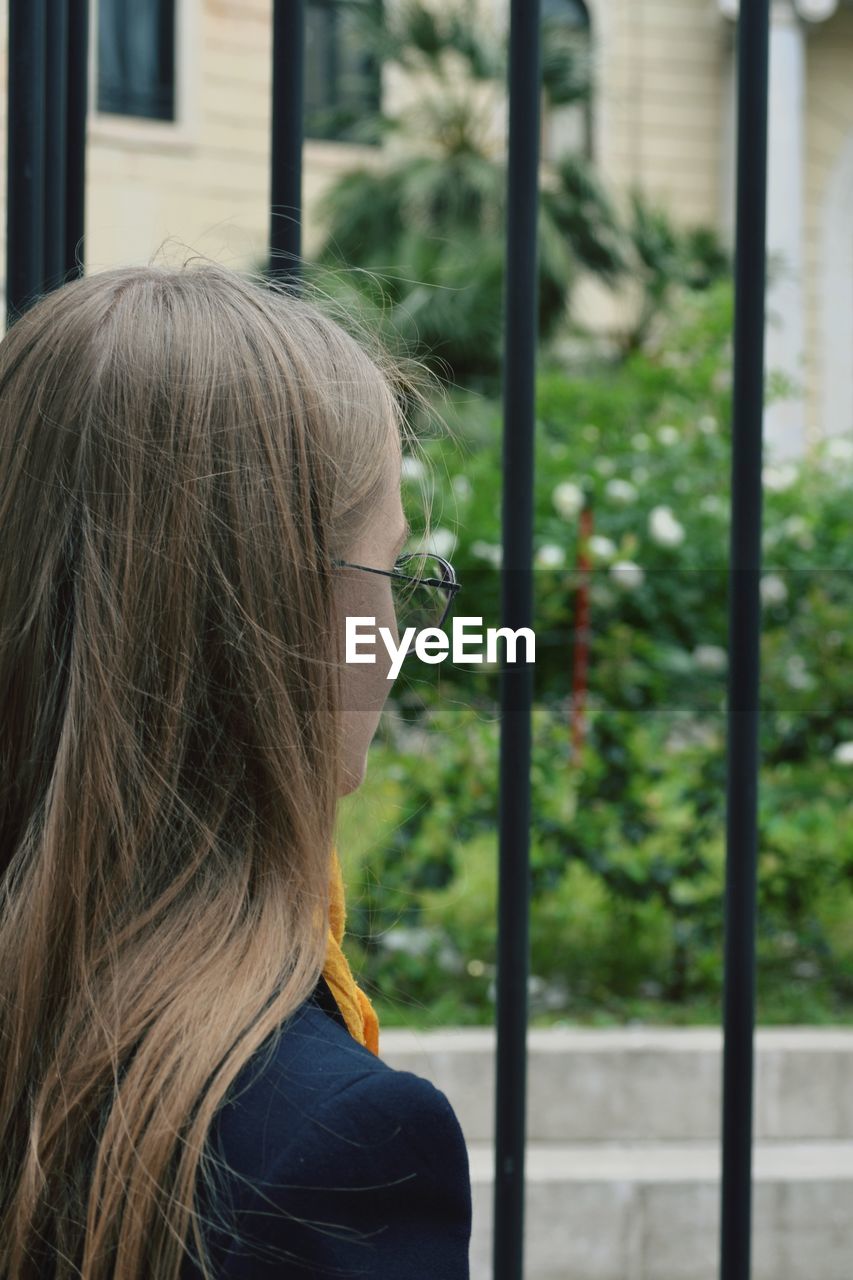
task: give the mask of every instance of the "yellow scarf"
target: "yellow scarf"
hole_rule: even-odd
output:
[[[356,984],[348,962],[340,946],[345,932],[346,911],[345,896],[342,870],[336,847],[332,852],[330,920],[327,955],[323,973],[352,1036],[378,1057],[379,1026],[378,1018],[368,997]]]

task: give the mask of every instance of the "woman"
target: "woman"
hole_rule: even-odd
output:
[[[428,1081],[380,1061],[376,1015],[343,959],[344,893],[334,844],[337,798],[358,787],[390,681],[384,645],[374,666],[343,663],[344,617],[372,616],[396,635],[392,570],[403,525],[400,486],[403,422],[394,388],[394,367],[306,301],[206,262],[193,268],[124,267],[70,282],[33,305],[0,341],[0,874],[0,1276],[140,1280],[328,1275],[440,1280],[468,1277],[471,1196],[466,1146],[448,1099]]]

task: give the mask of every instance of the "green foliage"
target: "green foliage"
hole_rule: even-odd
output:
[[[700,294],[683,292],[668,324],[659,325],[646,350],[610,367],[542,368],[537,383],[535,523],[538,563],[535,594],[537,649],[531,780],[531,1008],[580,1016],[642,1002],[669,1008],[717,1009],[721,997],[725,839],[725,758],[731,288],[720,284]],[[765,476],[759,866],[759,1014],[795,1010],[798,1020],[841,1015],[853,996],[853,576],[850,571],[853,465],[847,441],[836,442],[800,465],[767,466]],[[371,755],[371,769],[397,786],[394,814],[350,879],[352,942],[367,988],[447,1010],[452,990],[456,1021],[491,1020],[496,958],[498,757],[497,675],[445,664],[437,687],[409,666],[398,681]],[[457,440],[429,441],[439,509],[456,512],[452,558],[462,584],[456,610],[498,626],[501,582],[492,564],[499,543],[501,450],[498,407],[468,399],[455,407]],[[579,494],[592,505],[596,542],[591,543],[589,688],[583,750],[576,761],[571,750],[571,687]]]
[[[701,746],[676,748],[654,720],[599,715],[594,719],[584,770],[571,770],[566,757],[568,726],[556,711],[534,709],[531,847],[531,971],[535,980],[531,1011],[558,1010],[577,1016],[644,998],[664,1005],[719,1004],[722,992],[724,849],[724,763],[722,735]],[[428,715],[435,764],[427,770],[423,754],[376,744],[370,768],[378,774],[396,769],[403,814],[360,868],[351,870],[347,946],[365,988],[390,1000],[432,1006],[450,987],[461,1020],[488,1022],[493,1015],[498,877],[496,821],[499,737],[496,723],[456,709],[437,708]],[[847,766],[812,762],[808,770],[787,766],[762,768],[759,837],[759,1007],[789,990],[821,989],[840,1012],[853,994],[853,830]]]

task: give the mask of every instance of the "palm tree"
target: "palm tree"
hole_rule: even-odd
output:
[[[506,159],[495,126],[505,108],[506,42],[481,25],[471,0],[459,0],[455,8],[433,12],[423,0],[404,0],[383,16],[374,0],[358,0],[353,7],[362,41],[382,66],[395,65],[419,81],[416,100],[395,113],[364,121],[365,136],[384,138],[388,162],[381,170],[360,168],[347,173],[334,183],[314,210],[328,232],[324,244],[306,271],[328,292],[357,295],[358,305],[374,306],[378,323],[391,337],[430,362],[446,363],[458,381],[491,383],[498,376],[501,354]],[[539,321],[541,337],[546,340],[564,316],[571,285],[579,263],[612,280],[624,269],[616,223],[605,197],[588,176],[584,204],[573,203],[568,219],[566,187],[558,169],[553,189],[542,189],[539,220]],[[543,89],[546,101],[556,106],[583,100],[589,93],[589,72],[579,51],[547,23],[543,31]]]
[[[313,209],[327,231],[325,242],[304,273],[324,290],[370,311],[386,338],[430,363],[447,365],[454,379],[494,393],[499,378],[502,353],[505,210],[507,174],[502,122],[506,108],[507,39],[484,26],[472,0],[458,0],[453,8],[434,11],[422,0],[402,0],[385,14],[377,0],[352,0],[349,17],[361,41],[381,66],[395,65],[418,83],[415,98],[392,116],[381,112],[361,122],[365,138],[383,138],[388,162],[381,168],[358,168],[341,176]],[[667,292],[666,278],[679,278],[681,241],[660,214],[647,209],[639,193],[633,193],[635,244],[585,157],[567,153],[543,168],[538,225],[538,318],[540,339],[546,343],[566,321],[573,283],[583,269],[612,287],[630,272],[646,280],[648,304],[634,329],[623,338],[627,350],[639,343]],[[588,52],[565,27],[545,20],[542,32],[542,92],[546,109],[588,101],[592,72]],[[657,258],[650,226],[663,236]]]

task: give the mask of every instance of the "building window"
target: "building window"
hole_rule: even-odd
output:
[[[175,121],[175,0],[97,0],[97,112],[168,121]]]
[[[362,15],[367,11],[373,21],[381,20],[381,0],[329,0],[310,0],[306,3],[304,137],[375,144],[381,140],[375,119],[381,107],[381,82],[380,65],[362,23]]]
[[[544,119],[542,145],[543,159],[553,162],[566,153],[583,156],[589,160],[593,160],[593,128],[591,95],[585,99],[553,104]],[[541,18],[544,42],[550,43],[558,51],[570,51],[578,71],[583,76],[589,76],[591,63],[591,39],[589,14],[584,0],[541,0]]]

